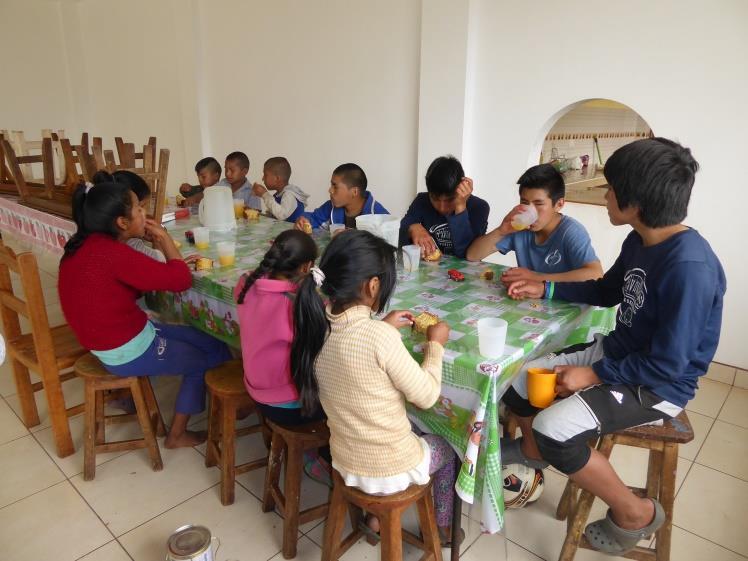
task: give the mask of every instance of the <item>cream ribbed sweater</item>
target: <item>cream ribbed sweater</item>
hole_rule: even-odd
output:
[[[338,315],[331,314],[328,306],[327,315],[331,325],[331,332],[317,359],[316,368],[321,403],[328,418],[331,451],[334,462],[349,473],[367,477],[386,477],[406,472],[419,464],[423,457],[423,450],[407,419],[405,405],[406,400],[421,408],[432,407],[440,394],[443,348],[439,343],[426,343],[423,365],[419,365],[410,355],[402,343],[399,332],[391,325],[371,318],[371,309],[366,306],[355,306]]]

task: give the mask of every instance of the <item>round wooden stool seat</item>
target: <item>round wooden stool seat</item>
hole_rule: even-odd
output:
[[[431,485],[411,485],[405,490],[389,495],[370,495],[355,487],[347,486],[337,470],[333,470],[333,485],[340,485],[343,496],[349,501],[369,511],[371,506],[378,506],[389,509],[409,505],[417,501],[431,491]]]
[[[83,378],[94,378],[98,380],[113,380],[123,378],[109,372],[95,355],[88,353],[75,361],[75,370],[77,375]]]
[[[280,425],[266,419],[266,423],[271,429],[273,433],[277,433],[285,442],[298,442],[303,445],[310,445],[316,442],[321,446],[326,445],[330,435],[329,430],[325,421],[314,422],[302,425],[288,426]]]
[[[208,371],[206,375],[205,380],[210,392],[221,397],[240,397],[244,395],[248,396],[246,388],[244,384],[244,377],[243,364],[241,360],[232,360]]]

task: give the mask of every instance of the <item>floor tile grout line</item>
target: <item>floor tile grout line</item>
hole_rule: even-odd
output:
[[[544,558],[539,555],[526,547],[512,540],[505,536],[505,540],[510,542],[517,546],[518,547],[529,553],[533,556],[536,557],[542,561],[545,561]],[[508,552],[508,547],[507,549],[507,554]]]
[[[716,423],[716,421],[718,421],[731,426],[748,430],[748,426],[746,426],[731,422],[727,421],[726,420],[717,418],[718,419],[714,419]]]
[[[676,527],[685,532],[692,535],[704,540],[725,550],[729,552],[733,553],[743,558],[748,559],[748,556],[733,550],[727,547],[723,544],[718,543],[711,539],[701,535],[691,530],[685,528],[674,523],[672,527]]]
[[[701,467],[711,470],[729,477],[736,480],[744,483],[748,483],[748,479],[743,478],[729,473],[713,467],[699,462],[694,461],[693,463],[698,465]]]
[[[61,480],[49,485],[46,487],[33,492],[23,497],[17,499],[7,504],[0,507],[0,510],[2,510],[34,496],[38,494],[48,490],[62,483],[68,482],[65,478]]]

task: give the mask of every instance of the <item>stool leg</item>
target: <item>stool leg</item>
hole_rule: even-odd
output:
[[[100,390],[96,392],[95,400],[96,416],[97,421],[96,430],[96,444],[104,444],[106,440],[105,433],[106,419],[104,399],[104,390]]]
[[[161,437],[166,436],[166,429],[160,411],[160,409],[151,385],[150,378],[144,376],[144,382],[142,385],[144,396],[155,433],[157,437]]]
[[[381,548],[380,557],[381,561],[402,561],[402,541],[401,512],[398,508],[393,510],[384,512],[379,516],[380,524]],[[441,551],[440,546],[438,551]]]
[[[285,503],[284,514],[283,544],[282,551],[284,558],[290,559],[296,556],[298,534],[300,503],[300,490],[303,471],[303,449],[296,443],[287,443],[284,489]]]
[[[574,484],[571,480],[567,480],[562,496],[557,506],[556,517],[557,520],[566,520],[570,513],[573,512],[573,505],[575,494]]]
[[[130,387],[135,405],[137,414],[148,450],[153,470],[158,471],[163,470],[163,465],[158,444],[153,429],[145,400],[143,396],[142,386],[144,379],[140,377],[132,377]]]
[[[648,497],[659,499],[659,491],[662,468],[663,455],[661,451],[655,450],[650,450],[649,455],[648,468],[646,484],[646,492]]]
[[[262,508],[263,512],[269,512],[273,510],[275,506],[275,502],[272,491],[274,487],[278,485],[280,477],[281,462],[281,458],[283,451],[283,442],[281,437],[273,432],[271,439],[271,444],[269,454],[264,487]]]
[[[675,482],[678,454],[678,445],[674,443],[665,443],[662,454],[662,466],[659,484],[659,500],[662,505],[666,515],[666,520],[662,527],[656,532],[656,561],[669,561],[670,557],[673,511],[675,492]]]
[[[334,485],[331,498],[328,516],[325,525],[323,547],[321,561],[337,561],[339,556],[338,551],[345,522],[346,506],[346,501],[344,500],[342,490],[339,485]],[[356,531],[356,525],[352,529]]]
[[[220,454],[217,448],[220,437],[220,418],[221,412],[220,401],[212,392],[210,395],[208,413],[208,431],[206,445],[205,467],[211,467],[217,465]]]
[[[434,561],[442,561],[442,556],[441,543],[437,526],[433,501],[430,491],[417,501],[417,505],[419,524],[421,531],[426,552],[434,555]],[[452,548],[459,548],[458,543],[453,543]]]
[[[224,506],[233,504],[234,500],[235,482],[235,432],[236,404],[234,400],[230,399],[225,399],[221,411],[222,428],[221,433],[221,452],[220,456],[221,476],[221,501]]]
[[[84,434],[84,481],[90,481],[95,478],[96,460],[95,444],[97,420],[96,391],[93,382],[85,380],[85,397],[84,401],[85,405]]]

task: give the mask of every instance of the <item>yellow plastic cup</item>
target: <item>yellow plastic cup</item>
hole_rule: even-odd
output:
[[[529,368],[527,372],[527,377],[528,397],[531,405],[540,408],[546,408],[552,404],[556,396],[555,388],[556,384],[556,373],[552,370],[541,368]]]

